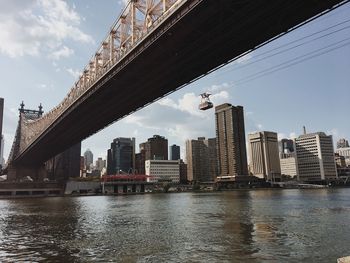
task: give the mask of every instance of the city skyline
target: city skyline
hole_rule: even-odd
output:
[[[197,109],[200,99],[199,94],[205,91],[211,92],[214,106],[226,102],[245,107],[246,134],[261,130],[271,130],[279,132],[279,139],[294,137],[302,133],[302,125],[306,126],[309,132],[323,131],[333,136],[335,142],[341,137],[348,138],[350,133],[350,125],[342,121],[346,111],[346,103],[350,95],[348,87],[350,63],[347,59],[350,52],[349,45],[281,71],[251,81],[251,75],[286,61],[344,39],[348,31],[344,30],[298,49],[268,58],[259,62],[264,53],[328,27],[345,21],[349,14],[349,3],[338,9],[248,55],[129,116],[82,142],[82,149],[90,148],[98,156],[106,157],[106,148],[112,139],[129,134],[143,142],[154,134],[161,134],[168,138],[171,143],[179,145],[184,160],[184,142],[188,139],[204,136],[208,138],[215,136],[214,110],[202,112]],[[5,98],[4,121],[5,151],[3,155],[7,158],[12,142],[18,119],[18,106],[23,99],[27,108],[36,108],[38,104],[43,103],[45,113],[61,101],[76,79],[72,75],[82,70],[110,26],[116,18],[123,5],[122,1],[112,1],[102,6],[91,1],[68,3],[57,0],[52,2],[42,1],[29,1],[24,5],[18,1],[5,2],[0,16],[5,26],[3,31],[11,34],[0,34],[0,66],[3,80],[6,85],[1,87],[1,96]],[[25,26],[25,29],[33,29],[35,34],[31,35],[24,34],[21,38],[16,37],[16,27],[11,26],[5,21],[11,21],[15,25],[22,25],[24,12],[29,10],[33,16],[29,17],[32,27]],[[48,27],[58,21],[64,25],[60,36],[48,34],[48,40],[43,38],[38,32],[46,27],[38,21],[40,14],[47,23]],[[16,77],[14,67],[23,77]],[[244,84],[244,77],[248,82]],[[67,26],[72,23],[72,28]]]

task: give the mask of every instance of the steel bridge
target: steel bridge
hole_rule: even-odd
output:
[[[158,99],[182,87],[227,62],[266,43],[317,16],[341,5],[347,1],[333,0],[130,0],[104,40],[83,71],[78,81],[71,88],[59,105],[38,118],[32,119],[21,113],[15,138],[8,162],[8,166],[18,170],[18,167],[25,167],[23,174],[34,167],[38,167],[50,158],[102,129],[106,126],[132,113]]]

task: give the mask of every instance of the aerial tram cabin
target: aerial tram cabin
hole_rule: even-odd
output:
[[[199,109],[201,110],[205,110],[209,109],[213,107],[213,103],[210,101],[209,96],[212,94],[208,93],[204,93],[200,94],[201,96],[201,103],[199,105]]]

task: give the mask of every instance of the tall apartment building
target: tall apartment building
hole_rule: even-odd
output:
[[[104,160],[100,157],[96,160],[96,164],[95,165],[97,170],[102,171],[103,168],[105,168],[105,160]]]
[[[214,181],[217,175],[217,169],[216,146],[216,142],[215,138],[210,139],[206,140],[205,137],[199,137],[198,140],[186,140],[186,148],[187,170],[187,175],[188,181],[193,182],[201,182]]]
[[[180,160],[146,160],[145,165],[146,176],[147,175],[152,176],[151,182],[160,182],[179,183],[180,181]]]
[[[0,98],[0,166],[4,165],[3,164],[3,160],[4,142],[2,131],[3,123],[3,113],[4,103],[4,99],[2,98]]]
[[[299,180],[304,181],[318,181],[337,178],[337,173],[334,155],[334,150],[333,145],[332,136],[328,136],[322,132],[318,132],[316,133],[311,133],[302,135],[295,139],[296,152],[297,156],[297,164],[298,168]]]
[[[253,174],[258,177],[264,179],[268,181],[279,181],[281,178],[281,169],[279,155],[277,133],[273,132],[265,131],[253,133],[248,135],[248,139],[250,148],[250,158],[252,170]]]
[[[180,183],[182,184],[186,184],[188,183],[187,174],[187,164],[182,161],[184,160],[180,159]]]
[[[85,166],[87,170],[89,170],[91,165],[92,163],[93,165],[93,154],[90,149],[87,149],[84,154]]]
[[[288,176],[292,178],[298,178],[297,160],[296,157],[295,153],[292,153],[288,154],[284,154],[280,156],[281,173],[282,177],[283,175]]]
[[[4,137],[2,134],[0,137],[1,138],[0,143],[0,166],[3,167],[4,167],[5,163],[4,156]]]
[[[111,144],[111,148],[107,151],[107,174],[116,174],[133,173],[135,166],[135,138],[126,138],[120,137],[113,140]]]
[[[145,151],[145,160],[168,160],[168,141],[165,137],[158,135],[154,135],[154,136],[148,139],[147,142],[143,143],[140,144],[140,149],[144,149]]]
[[[287,176],[293,178],[298,178],[297,162],[294,144],[294,140],[285,138],[280,141],[279,140],[280,160],[281,172],[281,176]]]
[[[173,160],[179,160],[180,158],[180,146],[173,144],[175,145],[169,146],[169,147],[170,158],[168,159]]]
[[[145,149],[141,149],[140,147],[140,153],[135,154],[135,173],[138,174],[145,174],[145,159],[146,161],[145,153],[146,153]]]
[[[244,122],[243,107],[239,106],[235,107],[230,104],[226,103],[215,107],[216,127],[216,143],[217,147],[218,169],[218,175],[223,176],[227,176],[248,175],[247,157],[246,148],[245,133]]]
[[[210,180],[208,181],[215,181],[217,176],[218,176],[218,168],[217,149],[216,138],[208,138],[208,139],[204,141],[204,142],[208,149],[208,156],[209,172]]]

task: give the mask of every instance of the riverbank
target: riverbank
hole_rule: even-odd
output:
[[[141,195],[149,194],[170,193],[206,193],[219,192],[242,191],[278,190],[298,189],[302,190],[307,189],[336,188],[350,188],[350,185],[335,185],[331,186],[327,185],[319,185],[305,184],[293,185],[289,184],[286,188],[276,184],[268,187],[258,187],[226,188],[222,188],[218,189],[213,187],[196,188],[191,185],[183,185],[176,187],[170,187],[166,189],[157,186],[151,190],[143,191],[132,191],[133,189],[126,188],[125,191],[118,192],[108,191],[103,192],[103,189],[100,183],[96,182],[68,182],[64,190],[58,187],[54,188],[52,184],[45,187],[39,185],[35,188],[31,187],[31,189],[28,184],[17,185],[17,188],[8,188],[8,184],[6,190],[4,187],[0,188],[0,199],[32,198],[53,197],[63,196],[68,197],[91,196],[108,196]],[[14,183],[10,185],[14,186]]]

